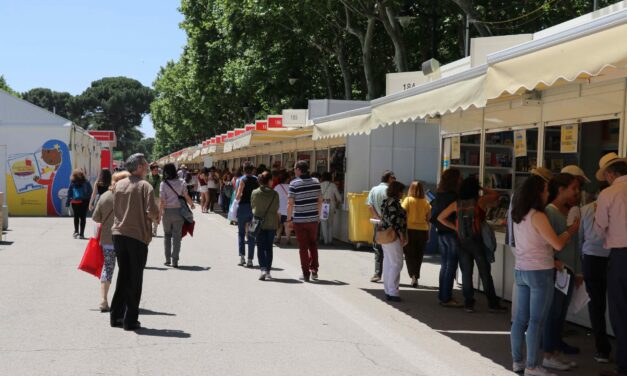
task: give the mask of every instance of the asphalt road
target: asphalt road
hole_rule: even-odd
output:
[[[179,270],[163,266],[163,240],[160,236],[151,243],[145,276],[140,316],[142,328],[135,332],[109,327],[108,315],[99,312],[99,280],[76,269],[87,241],[72,239],[72,218],[11,218],[11,228],[0,245],[0,375],[316,375],[515,375],[504,367],[510,367],[509,342],[509,315],[488,313],[485,298],[479,297],[478,313],[470,314],[437,306],[436,299],[438,260],[425,260],[420,288],[402,287],[403,302],[390,304],[384,300],[382,285],[368,282],[372,273],[373,255],[368,252],[351,250],[347,245],[320,250],[320,282],[304,283],[298,280],[300,273],[298,251],[293,247],[275,248],[273,281],[258,281],[257,260],[253,269],[237,266],[236,228],[218,214],[202,214],[196,210],[196,236],[184,238]],[[403,269],[401,283],[406,284],[410,281]]]

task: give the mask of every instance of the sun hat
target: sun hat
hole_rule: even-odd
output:
[[[553,176],[552,172],[548,169],[544,167],[536,167],[531,170],[531,174],[539,176],[543,178],[547,183]]]
[[[572,175],[576,177],[582,178],[585,181],[589,183],[590,179],[586,176],[584,172],[579,166],[575,165],[569,165],[562,168],[561,173],[567,173]]]
[[[599,163],[599,169],[595,175],[596,179],[600,181],[606,181],[604,174],[607,167],[615,163],[620,162],[627,162],[627,160],[623,158],[619,158],[617,154],[613,152],[605,154],[600,160]]]

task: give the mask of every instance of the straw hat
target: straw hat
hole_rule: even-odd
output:
[[[543,178],[547,183],[553,176],[552,172],[548,169],[543,167],[536,167],[531,170],[531,174],[539,176]]]
[[[589,183],[590,179],[586,176],[584,172],[579,166],[575,165],[569,165],[562,168],[561,173],[567,173],[572,175],[576,177],[582,178],[585,181]]]
[[[602,181],[606,181],[604,174],[607,167],[615,163],[620,162],[627,162],[627,159],[619,158],[617,154],[613,152],[610,153],[606,154],[600,159],[599,164],[599,169],[596,173],[597,180]]]

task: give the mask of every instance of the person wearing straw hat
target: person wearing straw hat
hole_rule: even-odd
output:
[[[621,158],[615,153],[609,153],[601,157],[596,177],[600,181],[606,181],[611,185],[601,192],[597,201],[597,208],[595,214],[595,228],[598,234],[605,238],[604,247],[611,250],[609,255],[607,282],[608,288],[608,304],[611,322],[617,341],[616,361],[618,370],[610,370],[602,371],[599,375],[627,375],[627,319],[627,273],[624,272],[627,268],[627,159]]]

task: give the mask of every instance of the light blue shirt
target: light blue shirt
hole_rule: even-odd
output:
[[[387,192],[388,184],[383,182],[378,185],[372,188],[369,193],[367,201],[367,205],[372,206],[381,218],[381,209],[383,202],[387,197]]]
[[[596,202],[592,202],[581,208],[581,222],[579,230],[579,243],[581,246],[581,250],[584,255],[587,255],[603,257],[609,257],[610,250],[603,247],[604,241],[605,239],[595,231],[595,220]]]

